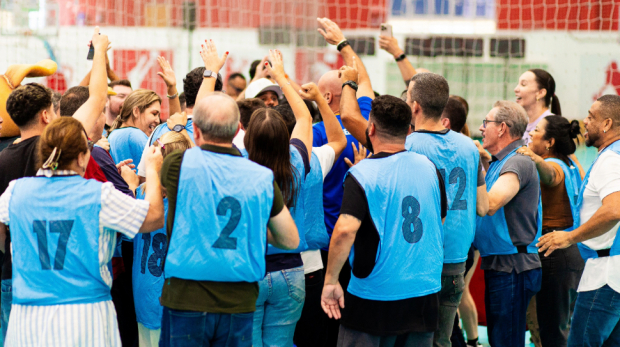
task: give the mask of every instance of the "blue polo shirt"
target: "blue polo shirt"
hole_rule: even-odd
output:
[[[352,143],[359,147],[359,143],[342,124],[340,114],[336,116],[347,138],[347,145],[329,173],[324,180],[323,191],[325,218],[325,222],[329,235],[331,236],[334,226],[338,218],[341,206],[343,195],[343,182],[345,174],[348,172],[349,168],[344,159],[345,157],[354,162],[354,153],[351,144]],[[320,122],[313,125],[313,147],[319,147],[328,143],[326,135],[324,123]],[[358,104],[362,115],[367,121],[371,110],[372,99],[367,97],[358,98]]]

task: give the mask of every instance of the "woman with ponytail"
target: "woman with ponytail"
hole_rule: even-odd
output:
[[[133,164],[137,167],[140,161],[144,149],[150,135],[160,122],[161,102],[161,98],[153,91],[145,89],[139,89],[132,92],[124,101],[119,114],[112,125],[108,139],[110,146],[110,154],[116,164],[124,160],[129,159],[133,159]]]
[[[574,120],[570,122],[562,116],[551,115],[541,119],[530,133],[531,140],[528,146],[520,148],[517,152],[529,156],[536,165],[540,178],[543,214],[543,235],[556,230],[572,230],[574,218],[578,212],[576,208],[577,198],[581,184],[582,176],[575,162],[569,158],[576,150],[575,140],[580,133],[579,121]],[[570,325],[571,307],[576,298],[578,285],[585,264],[576,245],[557,251],[546,257],[541,256],[543,274],[541,289],[536,295],[536,306],[541,342],[544,347],[566,346]]]

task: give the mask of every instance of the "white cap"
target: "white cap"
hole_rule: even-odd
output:
[[[249,84],[245,92],[245,98],[254,98],[263,93],[269,91],[275,92],[278,96],[278,98],[282,98],[282,91],[280,87],[266,78],[261,78]]]

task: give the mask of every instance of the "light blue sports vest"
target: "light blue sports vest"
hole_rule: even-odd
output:
[[[168,127],[166,123],[164,122],[155,128],[152,135],[151,134],[149,146],[153,145],[156,141],[156,140],[161,138],[164,134],[171,131]],[[193,119],[189,118],[187,121],[185,128],[192,142],[195,143],[194,137],[193,134]]]
[[[459,133],[450,130],[445,134],[440,134],[421,132],[414,132],[407,137],[406,146],[407,150],[427,156],[436,166],[442,175],[446,189],[446,193],[448,201],[448,213],[443,225],[444,231],[444,263],[458,263],[465,262],[474,237],[476,225],[476,209],[479,156],[478,150],[470,139]]]
[[[132,269],[132,283],[136,315],[137,321],[150,329],[159,329],[161,324],[163,309],[159,301],[164,283],[163,269],[168,243],[166,232],[166,225],[162,228],[153,232],[140,234],[135,237],[133,244],[134,253]],[[145,198],[144,183],[136,190],[136,198],[142,200]],[[168,198],[163,199],[164,204],[165,220],[167,219],[168,207]]]
[[[257,282],[265,277],[265,258],[267,242],[267,227],[273,203],[273,173],[269,169],[249,161],[243,157],[217,153],[203,150],[198,146],[185,151],[181,166],[174,223],[165,265],[164,276],[199,281],[234,282]]]
[[[99,261],[99,216],[101,208],[101,183],[94,180],[87,180],[77,176],[35,177],[19,179],[15,185],[9,207],[12,248],[19,251],[13,253],[13,304],[30,305],[85,304],[111,300],[110,289],[101,276]]]
[[[291,165],[296,173],[295,177],[296,179],[296,185],[298,192],[297,199],[294,207],[289,208],[291,215],[294,220],[297,227],[300,241],[298,247],[294,250],[283,250],[269,244],[268,243],[267,255],[286,253],[299,253],[308,249],[305,237],[305,200],[303,194],[304,193],[303,189],[306,180],[304,162],[301,154],[294,145],[289,145]]]
[[[305,208],[305,238],[308,250],[317,250],[328,246],[330,240],[324,220],[323,195],[323,175],[321,166],[318,157],[312,152],[310,161],[311,171],[307,176],[304,184],[302,188],[302,194],[304,198]]]
[[[610,150],[620,155],[620,141],[616,141],[601,151],[587,172],[581,185],[575,209],[577,210],[576,218],[574,218],[574,222],[573,229],[575,229],[581,225],[580,216],[580,211],[583,204],[583,195],[589,180],[590,173],[596,162],[605,151]],[[581,254],[585,261],[591,258],[598,258],[596,251],[579,242],[578,245]],[[620,255],[620,242],[618,236],[616,236],[610,250],[610,256]]]
[[[504,207],[501,207],[493,216],[477,217],[477,226],[474,241],[474,245],[480,252],[481,256],[501,255],[518,254],[517,247],[512,243],[509,232],[504,212]],[[489,192],[500,176],[501,169],[507,161],[515,155],[518,148],[517,147],[501,160],[495,161],[491,163],[485,178],[487,186]],[[542,204],[539,192],[537,220],[537,231],[536,235],[532,241],[527,247],[527,253],[539,253],[536,244],[542,233]]]
[[[441,276],[443,265],[443,230],[441,220],[441,194],[435,166],[425,157],[419,154],[408,152],[401,152],[384,158],[364,160],[350,169],[347,175],[351,174],[364,190],[368,203],[370,215],[379,235],[380,240],[374,269],[367,278],[358,278],[352,273],[348,288],[348,292],[361,298],[382,301],[392,301],[423,296],[438,292],[441,288]],[[350,252],[350,263],[354,265],[355,247]]]
[[[133,127],[117,128],[109,134],[108,139],[110,146],[110,154],[116,164],[127,159],[132,159],[133,163],[136,167],[139,165],[145,146],[148,140],[147,135],[140,129]]]
[[[567,194],[569,198],[570,205],[573,222],[577,218],[579,213],[576,207],[579,191],[582,181],[578,168],[573,161],[569,157],[570,168],[566,163],[559,159],[553,158],[548,158],[544,160],[546,161],[556,163],[561,167],[565,177],[564,181]],[[572,227],[566,230],[569,231],[574,229]]]

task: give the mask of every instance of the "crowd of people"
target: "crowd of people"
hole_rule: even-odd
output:
[[[0,327],[4,346],[412,346],[479,346],[476,307],[468,286],[476,267],[484,271],[486,313],[490,346],[525,346],[526,323],[541,346],[620,346],[620,272],[620,242],[616,239],[620,213],[620,95],[604,95],[593,103],[583,121],[584,135],[579,121],[563,118],[553,76],[541,69],[526,70],[516,82],[515,99],[496,101],[479,127],[482,143],[469,138],[467,100],[452,94],[444,76],[414,68],[394,37],[381,36],[379,46],[394,56],[407,88],[400,97],[376,94],[364,65],[334,21],[320,17],[318,31],[341,55],[346,65],[300,85],[285,72],[282,53],[276,49],[252,64],[248,81],[242,73],[220,76],[229,53],[219,54],[213,40],[206,40],[199,51],[204,65],[187,72],[179,95],[175,72],[165,58],[158,59],[171,115],[162,123],[162,96],[150,90],[137,89],[114,73],[107,60],[108,37],[95,28],[93,67],[84,80],[61,95],[36,82],[15,86],[6,101],[6,111],[21,134],[0,152],[0,249],[3,253]],[[586,173],[574,154],[580,138],[600,152]]]

